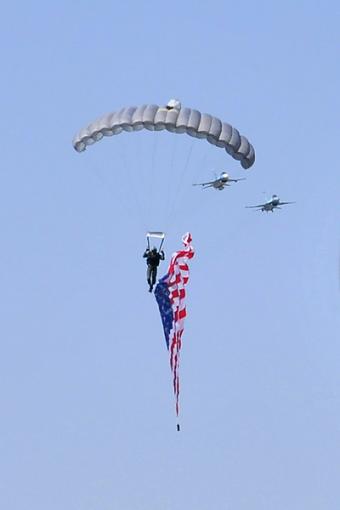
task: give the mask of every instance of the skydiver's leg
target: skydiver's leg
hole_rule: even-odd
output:
[[[155,267],[150,266],[150,275],[148,280],[149,286],[149,292],[152,292],[154,286],[156,281],[157,268]]]
[[[155,285],[156,281],[157,273],[157,267],[154,267],[152,273],[152,285]]]
[[[149,264],[147,267],[147,281],[149,285],[149,290],[151,293],[152,289],[152,268]]]

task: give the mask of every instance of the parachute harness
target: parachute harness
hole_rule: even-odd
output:
[[[194,257],[195,251],[191,244],[192,238],[190,232],[183,236],[182,240],[185,248],[176,252],[172,255],[167,274],[160,279],[155,289],[155,295],[160,311],[166,343],[170,354],[170,366],[173,376],[173,389],[175,400],[175,407],[177,419],[179,415],[179,403],[180,383],[179,374],[180,354],[182,343],[182,336],[184,329],[184,322],[186,315],[186,285],[189,279],[189,271],[188,260]],[[176,430],[180,430],[179,423]]]

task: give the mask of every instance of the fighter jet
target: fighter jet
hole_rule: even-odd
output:
[[[262,211],[262,212],[266,211],[267,212],[271,211],[272,212],[276,209],[281,209],[281,207],[279,206],[296,203],[294,202],[281,202],[279,197],[275,194],[273,194],[271,199],[267,200],[265,203],[257,205],[250,206],[246,206],[246,208],[255,208]]]
[[[211,187],[217,190],[223,190],[225,186],[229,186],[231,182],[237,182],[243,180],[245,180],[245,178],[234,179],[229,176],[227,172],[222,172],[219,177],[212,181],[203,183],[196,183],[192,185],[195,186],[202,186],[204,190],[210,187]]]

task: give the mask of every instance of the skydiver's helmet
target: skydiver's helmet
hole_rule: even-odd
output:
[[[158,249],[154,246],[151,251],[153,254],[156,254],[158,250],[156,250]]]
[[[166,106],[167,110],[175,110],[179,111],[181,108],[181,102],[179,100],[175,99],[170,99],[167,104]]]

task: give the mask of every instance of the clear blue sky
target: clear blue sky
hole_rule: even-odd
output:
[[[7,2],[2,8],[0,23],[1,61],[1,129],[0,210],[1,233],[0,296],[0,507],[7,510],[184,510],[302,510],[338,510],[340,502],[340,346],[339,252],[340,248],[339,169],[339,3],[334,1],[242,2],[137,2],[58,1]],[[72,149],[72,135],[101,114],[129,105],[164,102],[178,96],[184,105],[211,113],[236,126],[255,145],[257,157],[254,168],[246,172],[221,150],[183,135],[140,133],[107,139],[79,155]],[[188,299],[189,315],[183,340],[181,372],[182,433],[176,432],[168,357],[154,298],[147,292],[143,254],[146,228],[167,229],[166,258],[180,245],[180,235],[190,229],[197,254],[192,263]],[[192,188],[191,183],[223,170],[247,179],[220,193]],[[264,200],[263,191],[297,203],[273,214],[261,214],[243,207]],[[166,219],[173,202],[175,213]]]

